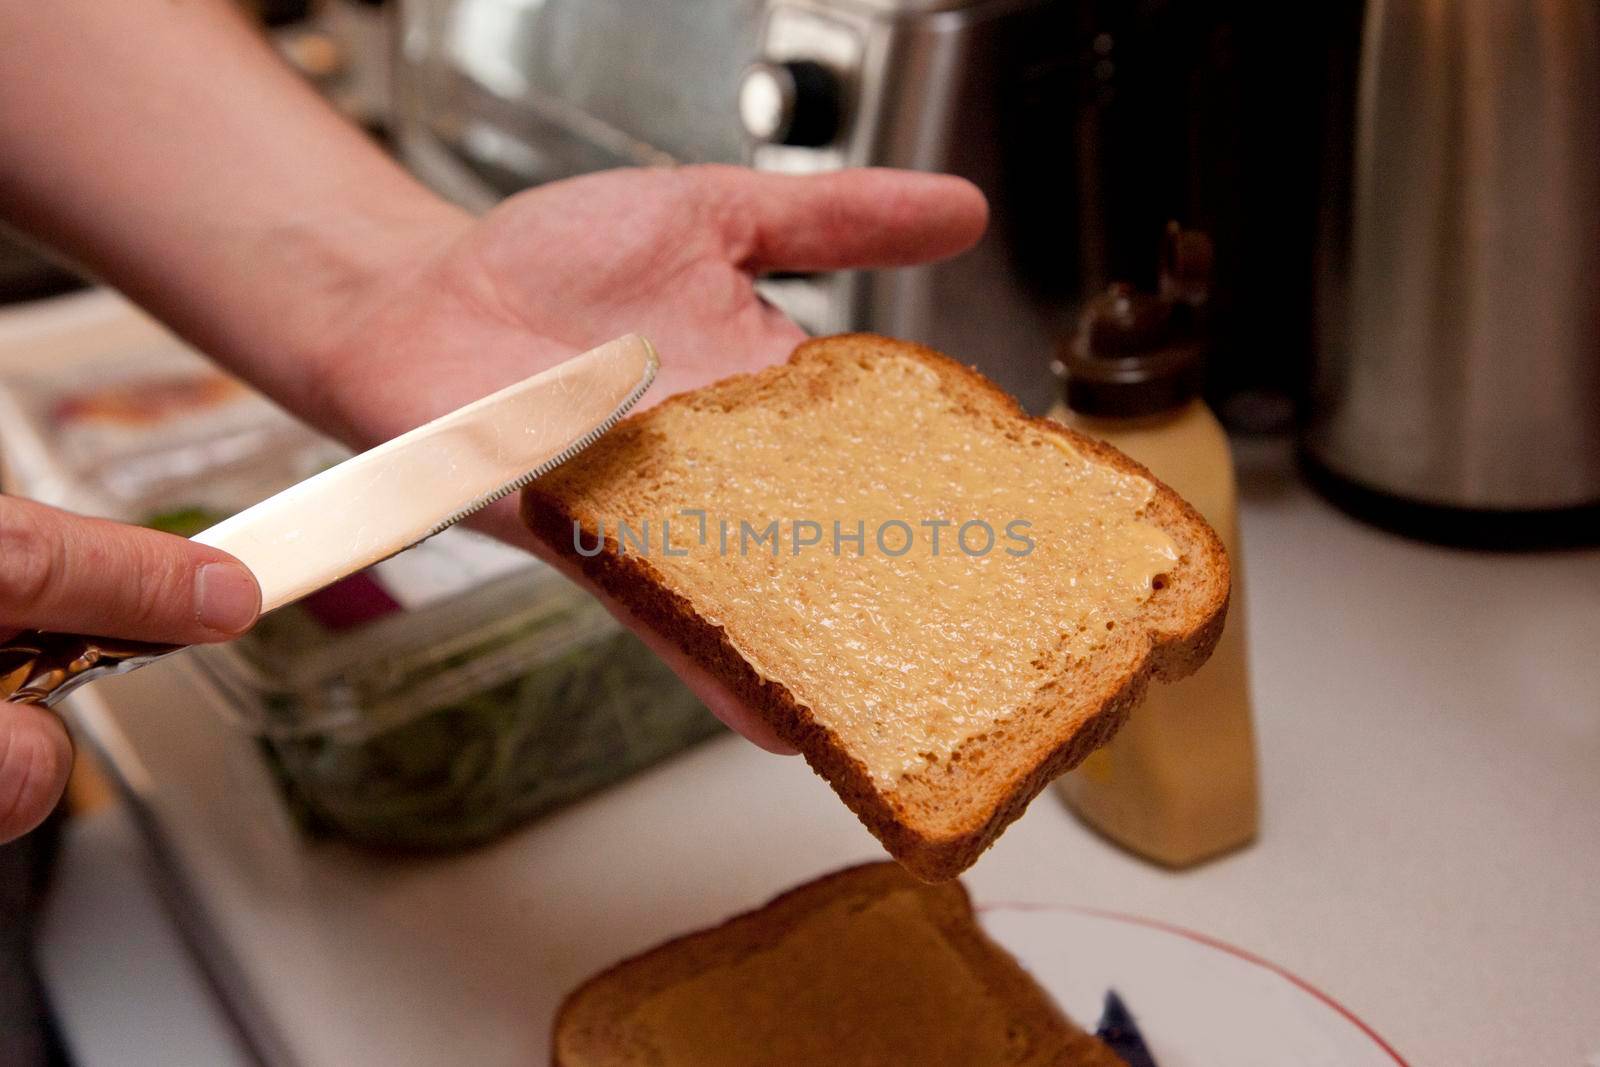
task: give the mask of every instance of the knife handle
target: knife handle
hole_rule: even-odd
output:
[[[0,701],[51,707],[76,688],[96,679],[132,671],[180,650],[182,646],[29,630],[0,643]]]

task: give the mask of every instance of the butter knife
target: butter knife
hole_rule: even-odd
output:
[[[252,571],[261,586],[263,615],[407,549],[533,481],[582,450],[618,422],[647,390],[659,366],[655,352],[644,338],[632,335],[605,344],[415,429],[307,479],[198,534],[193,540],[232,553]],[[0,700],[51,706],[87,681],[136,669],[184,647],[70,634],[28,631],[0,644]]]

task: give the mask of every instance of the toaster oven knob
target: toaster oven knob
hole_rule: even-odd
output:
[[[739,88],[738,103],[740,117],[746,131],[754,139],[769,143],[802,147],[820,147],[831,143],[840,132],[842,99],[838,76],[821,64],[810,61],[758,62],[746,70]]]

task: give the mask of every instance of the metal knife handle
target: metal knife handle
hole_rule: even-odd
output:
[[[0,643],[0,701],[51,707],[77,687],[93,680],[134,670],[180,650],[183,646],[154,644],[136,641],[44,632],[29,630]]]

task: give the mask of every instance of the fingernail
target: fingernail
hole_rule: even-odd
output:
[[[203,566],[198,573],[195,587],[196,615],[199,623],[208,628],[230,634],[241,633],[253,623],[260,607],[260,592],[255,579],[243,565],[230,563],[214,563]]]

